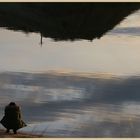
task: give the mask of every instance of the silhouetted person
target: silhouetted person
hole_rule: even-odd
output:
[[[15,135],[17,132],[17,130],[21,128],[26,126],[26,125],[21,119],[21,114],[19,106],[18,106],[13,102],[9,103],[5,108],[5,112],[4,116],[1,121],[0,121],[3,126],[7,129],[6,132],[9,133],[10,129],[12,129]]]

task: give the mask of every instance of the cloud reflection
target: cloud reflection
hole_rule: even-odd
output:
[[[92,76],[91,75],[87,76],[79,76],[68,74],[49,74],[18,73],[6,72],[0,74],[0,101],[1,107],[0,109],[2,118],[3,107],[12,100],[16,101],[21,106],[23,113],[24,120],[30,125],[26,128],[20,130],[25,131],[36,133],[43,133],[43,135],[47,135],[61,137],[128,137],[140,137],[139,129],[140,107],[139,103],[140,99],[140,77],[136,76],[130,77],[117,77],[113,76],[109,78],[104,77]],[[31,130],[35,128],[35,132]]]

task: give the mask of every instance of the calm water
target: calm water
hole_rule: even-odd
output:
[[[29,126],[20,130],[26,132],[52,136],[63,137],[61,136],[68,137],[140,137],[140,103],[140,77],[121,77],[121,78],[108,75],[109,76],[103,77],[99,77],[99,75],[94,75],[78,76],[67,74],[61,74],[59,73],[55,74],[51,73],[45,74],[41,74],[5,72],[0,74],[0,80],[1,78],[0,87],[0,102],[1,106],[0,109],[0,117],[2,117],[4,107],[8,102],[13,101],[17,102],[21,106],[24,120]]]
[[[113,30],[100,39],[95,39],[92,43],[85,40],[70,42],[54,42],[53,40],[46,38],[43,39],[43,46],[39,46],[40,36],[37,34],[32,34],[26,35],[22,33],[10,31],[3,29],[0,30],[0,108],[0,118],[2,118],[4,108],[9,102],[14,101],[21,106],[22,110],[23,118],[28,125],[27,127],[19,130],[25,132],[57,137],[140,137],[140,62],[140,35],[140,18],[139,10],[138,12],[130,16]]]

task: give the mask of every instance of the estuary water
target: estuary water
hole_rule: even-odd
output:
[[[140,54],[140,12],[138,11],[130,16],[100,39],[96,39],[91,42],[86,40],[70,41],[61,41],[55,42],[49,38],[43,38],[43,43],[41,47],[40,43],[40,35],[34,33],[30,34],[26,34],[19,32],[15,32],[4,29],[0,29],[0,117],[1,119],[4,113],[4,108],[9,102],[14,101],[21,106],[22,116],[28,126],[19,130],[19,131],[51,137],[140,137]]]

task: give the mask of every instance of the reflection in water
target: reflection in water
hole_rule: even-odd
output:
[[[130,76],[134,74],[139,75],[140,71],[140,67],[139,63],[140,59],[140,48],[139,35],[138,31],[140,22],[139,18],[139,14],[134,14],[129,19],[129,23],[131,20],[131,27],[128,26],[130,25],[127,21],[99,40],[95,40],[92,42],[85,41],[67,42],[54,42],[49,39],[44,39],[42,48],[38,47],[38,36],[32,33],[30,37],[26,37],[20,33],[3,30],[0,31],[1,38],[0,39],[1,44],[0,51],[0,71],[6,71],[8,70],[16,72],[0,72],[0,118],[2,118],[5,105],[10,102],[14,101],[21,106],[23,113],[23,118],[28,125],[28,127],[22,129],[19,131],[57,137],[140,137],[140,81],[140,77],[136,76]],[[102,74],[100,73],[114,73],[116,76],[109,74]],[[67,73],[70,71],[74,71],[76,73]],[[132,21],[136,23],[132,27]],[[132,35],[133,37],[128,36],[126,35]],[[48,70],[54,70],[53,72]],[[47,74],[46,71],[50,71]],[[128,77],[123,75],[129,75]],[[58,72],[60,69],[61,73]],[[97,73],[101,74],[92,74]]]
[[[39,102],[43,102],[43,100],[47,99],[47,101],[55,101],[60,100],[58,101],[65,100],[70,100],[78,98],[82,99],[83,94],[82,91],[83,90],[77,89],[73,89],[73,86],[72,88],[60,89],[62,88],[58,89],[60,88],[46,89],[45,87],[35,86],[18,85],[6,84],[1,88],[9,90],[15,90],[17,91],[16,97],[18,98],[18,95],[22,100],[28,98],[26,99],[31,100],[35,98],[36,102],[38,100]],[[42,95],[38,94],[37,97],[32,96],[32,93],[31,96],[29,95],[31,91],[31,93],[36,92],[40,92],[41,94]],[[23,92],[21,96],[18,92]]]
[[[117,28],[115,29],[111,32],[108,34],[124,34],[130,35],[134,36],[132,35],[139,36],[140,36],[140,27],[125,27],[121,28]]]
[[[18,73],[6,72],[0,74],[0,92],[0,100],[1,106],[0,110],[1,118],[3,113],[3,109],[7,102],[14,101],[21,105],[23,112],[23,116],[28,125],[29,126],[20,130],[20,131],[45,135],[61,137],[117,137],[140,137],[140,123],[139,119],[140,115],[140,103],[139,105],[140,97],[139,90],[140,82],[140,77],[114,77],[110,78],[94,76],[74,76],[67,74],[66,75],[60,74],[49,74]]]

